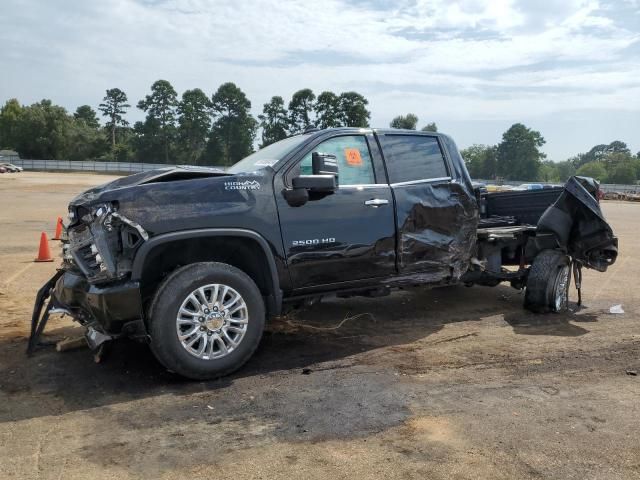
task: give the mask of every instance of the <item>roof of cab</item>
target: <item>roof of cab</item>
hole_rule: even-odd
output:
[[[375,133],[384,135],[385,134],[410,134],[414,135],[418,134],[422,135],[439,136],[444,136],[443,132],[435,132],[416,130],[385,128],[359,127],[339,127],[335,128],[312,130],[304,133],[311,135],[325,135],[329,133]]]

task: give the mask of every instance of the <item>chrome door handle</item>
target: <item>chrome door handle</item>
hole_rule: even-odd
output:
[[[368,206],[377,207],[384,205],[386,205],[390,202],[386,199],[376,199],[378,198],[374,199],[368,200],[364,202],[364,205]]]

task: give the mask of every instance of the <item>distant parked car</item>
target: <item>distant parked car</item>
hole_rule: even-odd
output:
[[[509,191],[514,189],[511,186],[507,185],[493,185],[491,184],[486,186],[488,192],[492,193],[495,192]]]
[[[7,172],[11,172],[13,173],[18,172],[22,172],[23,168],[10,163],[0,163],[0,168],[2,168]]]
[[[537,183],[525,183],[513,188],[513,190],[522,191],[539,190],[541,190],[545,187],[541,184]]]

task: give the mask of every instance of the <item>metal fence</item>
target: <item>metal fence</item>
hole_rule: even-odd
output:
[[[634,194],[640,194],[640,185],[633,185],[611,184],[601,184],[600,187],[601,190],[606,193],[613,193]]]
[[[39,160],[15,159],[10,162],[27,170],[54,171],[102,172],[115,173],[123,173],[128,174],[142,172],[159,168],[176,166],[175,165],[165,164],[138,163],[122,162],[88,161],[50,160]]]
[[[83,161],[53,160],[36,160],[14,159],[10,162],[27,170],[54,171],[71,171],[102,172],[128,174],[142,172],[159,168],[176,166],[169,164],[135,163],[125,162]],[[602,191],[609,193],[640,194],[640,185],[602,184],[600,187]],[[500,181],[501,185],[508,185],[517,186],[523,183],[539,183],[545,185],[550,185],[553,183],[543,182],[532,182],[510,181]],[[493,184],[498,183],[494,180],[488,180],[476,179],[473,181],[489,184]]]

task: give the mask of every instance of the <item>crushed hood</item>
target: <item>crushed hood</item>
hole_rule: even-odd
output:
[[[150,236],[175,231],[218,227],[237,228],[254,228],[262,222],[265,229],[278,222],[271,214],[274,210],[273,179],[274,169],[265,168],[252,172],[232,174],[209,168],[186,168],[182,167],[156,170],[123,178],[89,190],[78,196],[71,202],[70,207],[76,219],[83,219],[97,204],[114,203],[118,213],[141,226]]]
[[[210,177],[226,176],[231,175],[218,168],[202,167],[179,166],[175,167],[160,168],[123,177],[87,190],[76,197],[71,201],[70,205],[81,205],[93,202],[99,200],[102,194],[120,189],[154,183],[180,181],[194,179],[198,179]]]

